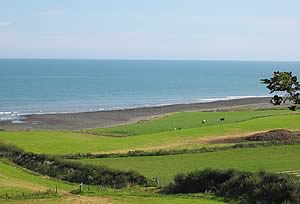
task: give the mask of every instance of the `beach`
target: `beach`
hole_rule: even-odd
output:
[[[269,102],[270,98],[265,97],[258,97],[254,98],[248,98],[228,100],[224,100],[200,103],[182,104],[169,105],[154,107],[146,107],[117,110],[103,111],[89,112],[71,113],[49,114],[43,114],[25,115],[23,120],[13,124],[11,121],[0,121],[0,129],[11,130],[79,130],[91,128],[109,127],[118,125],[127,124],[162,116],[166,114],[169,114],[177,112],[194,111],[226,111],[242,109],[257,109],[270,108],[274,107]]]

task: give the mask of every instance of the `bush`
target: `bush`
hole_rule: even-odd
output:
[[[182,174],[177,175],[174,179],[175,182],[173,186],[173,189],[169,189],[173,192],[178,193],[191,193],[204,192],[211,191],[209,192],[214,192],[221,186],[219,185],[223,183],[231,177],[234,172],[232,171],[225,172],[223,171],[210,169],[206,169],[202,171],[196,171],[192,172],[188,175]]]
[[[164,191],[171,194],[182,193],[200,193],[211,192],[219,196],[247,204],[253,203],[254,204],[260,203],[261,204],[279,204],[283,203],[298,204],[300,203],[300,189],[299,180],[291,176],[267,173],[263,172],[253,173],[230,170],[224,170],[204,169],[206,170],[196,171],[186,174],[179,174],[174,178],[174,182],[165,187]]]

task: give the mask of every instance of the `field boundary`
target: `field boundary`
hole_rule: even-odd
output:
[[[252,148],[265,147],[276,146],[291,145],[295,145],[300,144],[300,140],[296,140],[294,141],[276,141],[252,142],[235,144],[224,146],[203,147],[195,149],[168,149],[170,150],[162,149],[154,151],[147,151],[139,150],[129,151],[126,153],[106,153],[102,154],[88,153],[71,154],[63,155],[57,155],[57,157],[60,157],[64,159],[73,159],[77,160],[89,158],[108,158],[129,157],[133,157],[156,156],[174,155],[185,154],[195,154],[211,152],[228,151],[237,149]]]

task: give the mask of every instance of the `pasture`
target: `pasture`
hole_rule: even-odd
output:
[[[256,118],[271,116],[276,115],[290,114],[292,112],[285,110],[259,110],[255,111],[241,111],[219,112],[181,112],[152,119],[153,120],[145,120],[134,124],[124,125],[108,128],[102,128],[90,129],[86,131],[93,134],[112,136],[126,136],[141,135],[150,134],[168,131],[172,131],[176,128],[186,129],[203,127],[207,127],[207,126],[224,124],[240,122]],[[207,121],[207,123],[202,123],[203,119]],[[224,121],[219,120],[224,117]]]
[[[101,153],[124,152],[132,150],[143,150],[147,151],[163,149],[190,149],[211,146],[206,142],[213,138],[224,137],[237,137],[249,135],[259,132],[282,128],[294,131],[300,131],[300,113],[283,110],[261,110],[257,111],[199,112],[190,112],[178,113],[133,124],[114,127],[105,129],[101,128],[78,131],[0,131],[0,142],[15,145],[25,151],[41,154],[56,155],[63,155],[81,153]],[[160,181],[160,185],[164,185],[171,181],[176,174],[187,172],[197,169],[211,168],[226,169],[232,168],[251,172],[263,169],[272,172],[300,170],[300,144],[288,145],[235,149],[213,152],[158,156],[147,156],[116,158],[84,159],[75,161],[87,164],[106,166],[114,169],[127,170],[135,170],[150,178],[157,177]],[[164,195],[157,193],[157,188],[132,187],[124,189],[109,189],[92,186],[88,189],[84,188],[82,193],[71,194],[72,190],[78,189],[78,184],[68,183],[45,177],[19,167],[2,158],[0,162],[0,202],[25,204],[26,203],[99,203],[191,203],[220,204],[225,202],[210,195],[197,194],[179,195]],[[28,195],[49,189],[54,189],[58,187],[58,194],[52,195],[44,195],[36,200],[30,197],[22,197],[23,194]],[[19,195],[17,199],[4,199],[7,193],[11,195]],[[207,123],[202,123],[202,120],[207,120]],[[220,118],[226,118],[222,122]]]
[[[50,188],[53,192],[57,187],[58,193],[65,193],[75,188],[75,185],[50,178],[43,177],[30,171],[26,170],[15,165],[6,160],[0,160],[0,184],[1,182],[0,191],[0,199],[6,197],[6,194],[11,197],[12,196],[17,196],[22,197],[23,193],[26,195],[39,192],[47,192]]]
[[[57,155],[62,154],[89,153],[125,152],[131,150],[142,150],[188,148],[194,148],[206,145],[205,140],[210,137],[223,136],[237,136],[248,135],[257,132],[270,130],[276,128],[283,128],[295,131],[300,131],[300,114],[287,114],[283,111],[265,111],[258,116],[256,115],[251,118],[242,120],[241,114],[247,115],[249,112],[241,112],[236,122],[232,122],[228,121],[224,124],[220,122],[213,124],[198,125],[201,127],[185,128],[179,130],[163,131],[150,134],[143,134],[124,137],[102,136],[89,133],[80,132],[62,131],[0,131],[0,142],[13,144],[27,151],[36,153],[53,154]],[[165,118],[160,118],[152,125],[148,125],[154,128],[157,123],[161,120],[165,120]],[[234,115],[236,112],[226,112],[229,121],[230,114]],[[221,113],[217,116],[214,116],[217,122]],[[185,120],[192,123],[195,119]],[[204,114],[215,114],[214,112]],[[168,116],[170,118],[179,116]],[[179,126],[177,124],[173,126]],[[127,128],[125,126],[121,128]]]
[[[0,203],[30,204],[39,203],[53,204],[58,203],[70,204],[77,203],[101,203],[105,204],[111,203],[115,203],[119,204],[124,203],[140,203],[141,201],[144,203],[191,203],[221,204],[225,203],[220,200],[208,195],[204,195],[200,194],[196,195],[175,196],[166,196],[155,193],[154,189],[149,190],[142,188],[131,188],[119,190],[115,189],[100,189],[94,186],[89,187],[90,191],[84,186],[83,191],[80,195],[76,195],[69,193],[73,190],[78,189],[78,184],[72,184],[49,178],[44,177],[14,165],[5,160],[0,160]],[[54,193],[52,194],[45,194],[42,192],[47,192],[50,188],[52,192],[55,192],[56,186],[58,189],[58,194]],[[7,195],[10,199],[6,199]]]
[[[110,158],[88,159],[76,160],[80,162],[87,164],[104,165],[115,169],[130,170],[132,169],[137,171],[150,178],[156,177],[160,179],[161,184],[166,184],[171,181],[176,174],[190,171],[198,169],[212,168],[221,169],[235,169],[252,172],[262,170],[273,172],[277,172],[291,170],[300,170],[300,144],[295,145],[289,145],[277,146],[237,149],[225,151],[191,154],[170,155],[162,156],[125,157],[121,158]]]

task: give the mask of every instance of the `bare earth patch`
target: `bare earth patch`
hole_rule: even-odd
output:
[[[247,137],[246,140],[253,141],[277,141],[294,140],[299,139],[299,135],[295,133],[288,130],[282,129],[278,129],[276,130],[272,130],[264,133],[260,133]]]
[[[61,203],[79,204],[107,204],[116,203],[115,201],[114,203],[112,198],[105,197],[93,196],[70,196],[65,199],[63,199]]]
[[[234,137],[223,137],[215,138],[215,137],[208,141],[208,143],[212,144],[231,143],[237,143],[253,141],[293,141],[299,139],[300,139],[300,135],[291,131],[283,129],[277,129],[273,130],[253,133],[250,135],[241,135]]]

